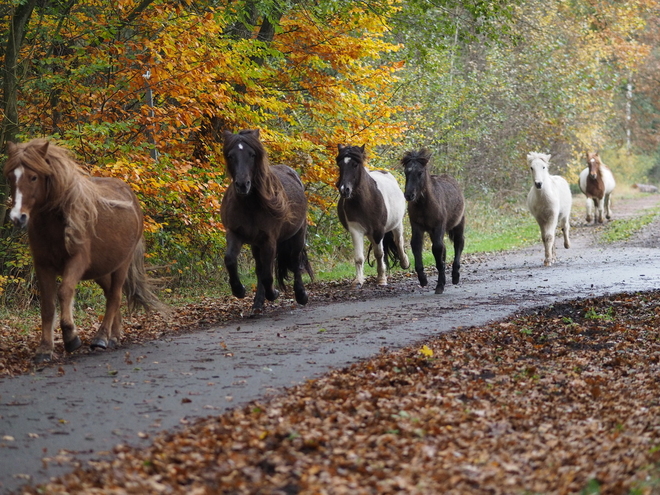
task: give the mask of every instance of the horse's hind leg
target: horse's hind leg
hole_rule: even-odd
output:
[[[399,223],[399,225],[393,229],[392,233],[394,238],[398,253],[401,268],[406,269],[410,267],[410,262],[406,253],[405,250],[404,232],[403,223]]]
[[[121,312],[122,288],[130,265],[126,264],[111,274],[96,280],[102,288],[104,292],[106,300],[106,310],[101,324],[90,344],[91,349],[100,348],[104,349],[118,347],[121,334]]]
[[[611,204],[611,193],[609,193],[604,196],[604,202],[605,206],[604,206],[606,218],[610,220],[612,215]]]
[[[230,231],[227,231],[226,236],[227,245],[224,258],[224,263],[229,275],[229,281],[233,296],[241,299],[245,297],[246,293],[245,288],[241,282],[238,272],[238,264],[237,259],[243,244],[238,238],[237,236]]]
[[[302,277],[302,273],[306,266],[308,266],[307,257],[305,250],[306,224],[292,238],[282,243],[278,247],[278,263],[286,263],[286,268],[294,274],[294,285],[293,285],[296,302],[302,305],[306,305],[308,301],[308,295],[305,289]],[[280,284],[283,284],[286,273],[278,275]]]
[[[57,285],[56,280],[56,274],[51,270],[42,268],[37,265],[35,269],[40,290],[41,306],[42,336],[34,357],[36,363],[51,361],[54,346],[53,341],[54,328],[55,324],[56,300]]]
[[[273,275],[274,262],[276,253],[276,246],[274,242],[270,242],[260,246],[253,245],[252,250],[255,261],[257,280],[258,278],[257,292],[252,309],[261,309],[265,300],[274,301],[279,295],[279,291],[273,287],[274,278]],[[261,284],[261,293],[259,291]]]
[[[465,217],[463,217],[460,223],[449,232],[450,239],[453,241],[454,247],[454,258],[452,266],[452,284],[457,285],[460,280],[460,270],[461,264],[460,260],[464,246],[465,238],[464,240]]]

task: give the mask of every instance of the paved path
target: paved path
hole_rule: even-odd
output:
[[[313,295],[309,306],[277,314],[235,321],[207,330],[95,355],[82,355],[71,364],[44,370],[36,374],[0,380],[0,492],[10,492],[26,482],[38,483],[71,469],[70,458],[85,460],[102,457],[117,444],[146,445],[157,432],[182,426],[198,418],[216,414],[326,372],[378,353],[383,348],[402,347],[443,331],[476,325],[506,317],[519,310],[573,298],[660,288],[660,251],[654,229],[660,229],[658,221],[636,245],[591,247],[590,227],[584,227],[582,235],[577,232],[572,250],[557,249],[561,261],[552,267],[542,267],[542,246],[465,263],[460,286],[448,286],[444,295],[435,296],[430,289],[420,289],[413,278],[400,284],[393,292],[383,289],[383,296],[365,301],[324,303]]]

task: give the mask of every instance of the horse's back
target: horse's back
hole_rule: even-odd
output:
[[[390,172],[378,170],[373,170],[368,172],[377,184],[378,189],[382,196],[387,210],[386,232],[391,230],[397,226],[402,220],[405,215],[406,207],[406,201],[403,193],[395,177]]]

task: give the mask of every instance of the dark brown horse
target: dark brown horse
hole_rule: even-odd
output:
[[[408,212],[412,230],[411,245],[415,260],[415,269],[421,286],[426,286],[428,281],[424,271],[422,253],[424,233],[428,232],[432,242],[432,248],[439,276],[435,291],[437,295],[444,291],[446,280],[445,272],[446,252],[444,241],[445,232],[454,244],[454,259],[452,267],[452,284],[458,284],[460,277],[460,259],[464,246],[464,230],[465,226],[464,205],[464,198],[456,179],[444,174],[439,176],[431,175],[428,169],[430,154],[427,150],[423,150],[407,152],[401,160],[406,176],[405,198],[408,202]]]
[[[313,273],[307,257],[305,246],[307,225],[307,201],[302,183],[297,173],[288,166],[280,165],[270,166],[265,149],[260,141],[258,130],[244,130],[236,134],[224,131],[224,154],[228,172],[232,180],[222,200],[221,217],[226,230],[227,247],[224,259],[233,295],[239,298],[245,297],[246,291],[239,278],[237,258],[243,245],[250,244],[254,256],[258,283],[252,309],[258,311],[263,308],[264,300],[274,301],[280,293],[273,286],[273,272],[276,267],[278,283],[282,290],[289,271],[294,274],[294,290],[296,301],[303,306],[309,301],[302,279],[302,272],[306,271],[313,278]]]
[[[10,185],[13,201],[10,216],[15,225],[28,228],[28,237],[41,297],[42,337],[35,356],[37,362],[49,361],[52,357],[56,307],[56,297],[59,301],[61,313],[60,321],[65,351],[72,352],[81,346],[72,314],[76,286],[80,280],[94,279],[103,289],[106,299],[105,317],[91,342],[91,348],[115,347],[121,336],[122,323],[120,308],[123,288],[131,308],[141,305],[147,309],[159,309],[163,307],[149,286],[144,267],[143,216],[137,198],[129,186],[119,179],[90,177],[86,175],[66,150],[44,140],[36,139],[24,144],[8,143],[8,159],[3,170]],[[56,280],[58,276],[62,277],[59,289]]]

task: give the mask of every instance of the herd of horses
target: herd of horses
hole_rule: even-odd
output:
[[[148,310],[166,311],[149,282],[144,265],[143,214],[136,196],[128,185],[119,179],[88,176],[66,149],[39,138],[21,144],[8,143],[8,157],[4,169],[13,200],[9,216],[16,226],[26,227],[41,297],[42,336],[35,355],[36,363],[53,359],[56,302],[60,302],[60,322],[65,350],[72,353],[82,345],[73,318],[73,303],[76,285],[82,280],[95,280],[104,292],[107,310],[90,346],[103,349],[118,346],[122,325],[120,306],[124,292],[130,309],[141,306]],[[422,258],[425,232],[429,234],[438,275],[435,293],[440,295],[445,289],[445,233],[453,243],[452,284],[460,283],[460,260],[464,245],[465,201],[458,182],[448,175],[431,175],[429,164],[432,155],[425,149],[407,152],[400,161],[405,174],[404,191],[390,172],[365,168],[365,146],[339,146],[336,161],[339,172],[337,213],[340,221],[353,239],[356,276],[352,284],[359,288],[364,282],[364,237],[369,240],[376,260],[378,285],[387,285],[387,268],[395,263],[406,269],[410,263],[405,251],[403,222],[407,210],[412,232],[411,241],[415,271],[421,286],[428,286]],[[313,280],[313,271],[306,252],[307,202],[303,183],[295,170],[287,166],[270,164],[258,130],[243,130],[236,134],[225,130],[223,152],[230,181],[221,203],[221,218],[226,230],[225,263],[233,296],[244,298],[247,292],[240,279],[237,258],[244,244],[251,246],[258,281],[252,311],[261,311],[266,300],[273,301],[280,295],[274,280],[281,290],[290,272],[293,276],[295,300],[303,306],[309,301],[302,276],[305,271]],[[557,225],[564,230],[565,247],[569,247],[570,190],[564,178],[548,175],[549,155],[531,152],[528,157],[535,181],[527,201],[541,228],[546,251],[546,266],[554,261],[554,235]],[[612,215],[609,198],[615,181],[596,153],[588,155],[588,167],[580,177],[580,186],[596,207],[596,220]]]

